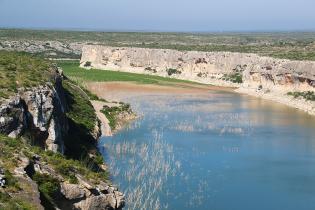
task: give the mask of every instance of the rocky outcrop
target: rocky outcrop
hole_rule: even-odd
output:
[[[119,48],[91,45],[85,45],[82,50],[82,55],[80,63],[81,67],[113,70],[170,77],[202,83],[228,87],[238,87],[238,92],[244,93],[272,100],[300,109],[304,110],[311,114],[315,114],[315,103],[310,101],[301,100],[297,100],[287,96],[287,92],[302,91],[315,91],[315,62],[311,61],[295,61],[266,57],[262,57],[255,54],[224,52],[212,52],[182,51],[159,49],[133,48]],[[242,78],[237,81],[235,77]]]
[[[97,184],[93,184],[93,180],[88,180],[78,173],[76,176],[78,183],[74,184],[69,183],[61,176],[56,172],[52,166],[42,161],[40,156],[35,155],[30,159],[21,154],[20,155],[19,166],[14,171],[15,177],[21,181],[23,185],[28,186],[32,190],[24,190],[22,195],[16,195],[16,197],[20,196],[24,196],[26,200],[32,200],[37,209],[44,209],[41,204],[37,183],[30,178],[35,174],[33,173],[45,174],[50,176],[59,181],[60,184],[59,189],[58,202],[55,204],[61,209],[85,210],[108,209],[122,209],[125,204],[124,195],[115,187],[110,184],[103,182]]]
[[[240,73],[243,75],[243,82],[242,86],[253,87],[271,87],[278,86],[282,88],[293,88],[306,90],[315,88],[315,62],[309,61],[293,61],[259,56],[255,54],[236,53],[226,52],[207,52],[187,51],[187,52],[172,50],[137,48],[118,48],[102,46],[86,45],[82,50],[81,67],[92,68],[116,70],[172,77],[204,83],[235,87],[240,85],[236,85],[226,81],[222,81],[226,75]],[[170,75],[168,69],[174,69],[178,71]]]
[[[54,76],[53,83],[48,83],[44,85],[28,89],[29,90],[20,90],[18,94],[9,99],[2,102],[0,108],[0,132],[9,136],[15,138],[24,134],[29,136],[33,144],[45,147],[48,150],[56,152],[58,151],[63,153],[64,147],[63,139],[67,132],[68,126],[65,114],[66,104],[64,100],[64,94],[62,86],[61,76],[56,69],[56,73]]]
[[[16,41],[0,40],[0,50],[6,50],[23,51],[31,53],[43,53],[47,57],[60,58],[64,57],[69,58],[69,57],[74,58],[79,58],[83,44],[81,43],[69,43],[57,41],[38,41],[34,40],[20,41]]]

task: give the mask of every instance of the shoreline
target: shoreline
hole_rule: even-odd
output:
[[[221,84],[222,85],[208,84],[209,85],[201,84],[181,84],[183,83],[167,86],[162,85],[146,84],[139,84],[132,82],[89,82],[87,85],[92,92],[96,92],[102,98],[108,98],[108,97],[112,100],[120,100],[119,94],[110,94],[108,93],[104,94],[104,92],[112,92],[110,91],[105,91],[114,88],[115,90],[120,89],[128,89],[128,91],[136,91],[140,94],[153,93],[164,93],[166,94],[170,92],[174,93],[183,94],[192,94],[197,91],[204,90],[218,90],[237,93],[255,97],[285,105],[289,107],[297,109],[307,113],[310,115],[315,116],[315,102],[309,101],[302,99],[297,99],[291,96],[286,95],[287,91],[278,91],[272,90],[268,92],[262,90],[258,90],[254,88],[242,87],[237,88]],[[97,91],[101,89],[104,91]]]
[[[112,136],[117,132],[123,128],[124,128],[126,124],[127,124],[138,117],[137,116],[134,112],[129,113],[125,111],[120,112],[119,115],[123,115],[122,116],[117,118],[117,125],[115,129],[111,128],[109,119],[105,116],[105,114],[101,111],[105,105],[111,107],[118,107],[119,105],[118,103],[108,102],[99,101],[95,100],[92,100],[90,101],[94,109],[98,119],[100,122],[100,128],[101,134],[99,138],[98,139],[103,136],[108,137]]]
[[[242,87],[235,90],[235,92],[242,94],[244,94],[258,98],[271,101],[285,105],[289,107],[297,109],[307,113],[308,114],[312,116],[315,116],[315,102],[304,100],[306,99],[297,99],[291,96],[286,95],[286,93],[282,92],[277,92],[273,91],[273,92],[266,93],[263,91],[257,91],[256,89],[244,88]]]

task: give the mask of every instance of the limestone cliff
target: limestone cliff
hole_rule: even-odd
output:
[[[182,51],[158,49],[134,48],[119,48],[91,45],[85,45],[82,50],[82,55],[80,63],[81,67],[113,70],[156,75],[194,81],[207,84],[230,87],[238,87],[238,92],[249,94],[266,98],[305,110],[312,114],[315,114],[315,107],[314,102],[299,100],[288,98],[286,94],[291,91],[315,91],[315,62],[311,61],[295,61],[266,57],[262,57],[254,54],[223,52],[212,52]]]
[[[123,193],[119,192],[117,188],[112,185],[108,179],[108,173],[103,163],[103,158],[97,150],[97,144],[98,132],[94,132],[98,127],[98,121],[93,108],[84,92],[77,91],[77,86],[69,80],[63,78],[61,71],[57,67],[53,67],[50,81],[36,86],[18,88],[17,93],[7,99],[1,98],[0,103],[0,185],[0,209],[13,209],[12,205],[23,205],[25,209],[75,209],[79,210],[108,209],[122,209],[125,203]]]
[[[56,68],[53,82],[26,90],[20,88],[20,92],[14,96],[2,102],[0,108],[0,132],[14,138],[21,136],[23,134],[29,135],[33,144],[45,147],[48,150],[64,153],[64,144],[63,139],[67,133],[68,125],[65,114],[66,106],[64,99],[64,92],[62,86],[62,79],[57,69]]]

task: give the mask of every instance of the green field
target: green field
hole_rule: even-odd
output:
[[[0,48],[3,41],[58,41],[67,45],[71,43],[98,44],[116,47],[135,47],[165,49],[174,49],[182,51],[204,51],[211,52],[226,51],[231,52],[254,53],[261,55],[296,60],[315,60],[315,32],[258,32],[252,33],[248,32],[222,33],[166,33],[136,32],[124,32],[70,31],[36,30],[8,29],[0,29]],[[54,50],[51,51],[57,53],[60,58],[78,58],[78,55],[68,54]]]
[[[176,79],[157,76],[151,75],[138,74],[134,73],[122,72],[106,70],[100,70],[94,69],[88,70],[79,67],[79,63],[75,62],[61,62],[58,64],[63,70],[65,75],[75,81],[80,82],[86,81],[97,82],[108,82],[117,81],[134,82],[144,84],[170,85],[175,84],[184,83],[195,84],[199,84],[189,81]]]

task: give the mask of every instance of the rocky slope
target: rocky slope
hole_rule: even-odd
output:
[[[253,54],[222,52],[203,52],[191,51],[185,52],[173,50],[150,49],[138,48],[116,48],[103,46],[87,45],[82,48],[82,55],[80,63],[81,67],[115,70],[157,75],[199,82],[201,83],[241,88],[237,91],[263,97],[284,103],[299,108],[309,111],[311,114],[315,113],[314,103],[300,100],[299,103],[303,105],[296,106],[296,102],[289,102],[295,100],[285,95],[291,91],[315,91],[315,62],[309,61],[293,61],[282,59],[276,59],[267,57],[263,57]],[[287,101],[279,100],[286,97]]]
[[[80,58],[82,46],[84,45],[83,43],[75,42],[48,41],[28,40],[9,41],[7,40],[0,40],[0,50],[18,51],[22,51],[30,53],[44,55],[45,57],[54,58],[69,58],[78,59]]]
[[[32,87],[19,87],[15,94],[1,83],[1,88],[5,89],[12,96],[0,99],[0,185],[0,209],[15,209],[23,206],[23,209],[79,209],[83,210],[94,209],[122,209],[124,205],[124,195],[110,183],[102,157],[97,150],[96,142],[99,135],[99,124],[93,108],[86,93],[70,81],[64,78],[58,68],[53,65],[50,69],[51,80]],[[28,62],[35,62],[31,57]],[[10,68],[6,75],[10,75]],[[18,85],[22,83],[17,80]],[[23,82],[27,82],[24,78]]]
[[[63,139],[67,133],[68,125],[65,115],[66,107],[64,92],[62,86],[61,76],[56,68],[56,71],[55,77],[53,83],[37,86],[39,87],[34,87],[28,90],[20,90],[20,93],[6,100],[2,101],[0,108],[0,132],[9,136],[9,137],[16,138],[20,136],[24,133],[27,133],[31,135],[33,140],[36,144],[44,146],[47,149],[56,152],[64,153],[64,146]]]

